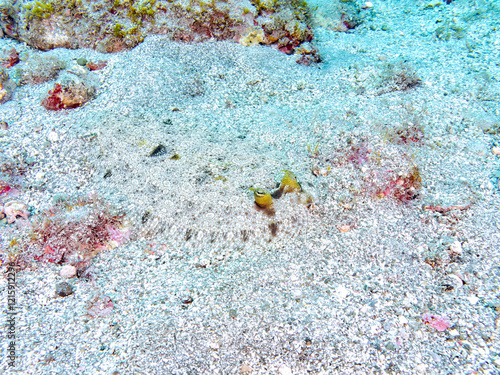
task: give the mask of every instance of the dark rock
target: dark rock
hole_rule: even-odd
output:
[[[65,297],[70,295],[74,292],[73,288],[69,283],[65,282],[60,282],[62,283],[57,284],[56,289],[56,294],[62,297]]]
[[[168,152],[166,147],[161,144],[158,145],[158,146],[154,148],[152,152],[148,155],[152,157],[159,156],[166,154]]]
[[[181,297],[181,302],[185,305],[191,304],[194,301],[192,297],[188,295],[184,296]]]

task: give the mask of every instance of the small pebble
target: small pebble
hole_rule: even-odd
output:
[[[342,300],[346,298],[349,293],[349,291],[344,287],[342,286],[338,286],[335,292],[336,297],[340,300]]]
[[[450,246],[450,251],[458,255],[462,255],[462,246],[460,242],[458,241],[454,241]]]
[[[51,131],[48,135],[48,140],[52,142],[57,142],[59,140],[59,136],[58,135],[55,131]]]
[[[385,349],[392,351],[396,349],[396,347],[394,343],[390,342],[388,343],[387,343],[385,347],[387,348]]]
[[[283,364],[283,365],[280,366],[278,371],[280,375],[292,375],[292,370],[287,366]]]
[[[70,295],[73,294],[73,288],[69,283],[65,282],[60,282],[62,283],[57,284],[56,289],[56,294],[62,297],[65,297]]]
[[[426,373],[427,369],[427,366],[424,364],[420,364],[416,366],[415,371],[418,373],[422,374]]]
[[[151,158],[152,157],[159,156],[166,154],[168,151],[166,147],[161,144],[158,145],[158,146],[153,149],[150,153]]]
[[[193,298],[190,296],[184,296],[181,298],[181,302],[186,305],[189,304],[191,304],[193,302]]]
[[[85,66],[87,63],[87,59],[85,57],[81,57],[76,60],[77,64],[81,66]]]
[[[479,300],[480,299],[476,296],[471,296],[467,298],[472,305],[476,305]]]
[[[219,343],[215,341],[214,342],[210,342],[209,345],[210,349],[214,350],[218,350],[220,347]]]
[[[77,268],[71,265],[66,265],[62,267],[60,271],[60,276],[63,278],[71,278],[76,276],[77,272]]]
[[[496,156],[500,156],[500,147],[493,147],[492,149],[492,153]]]
[[[253,371],[251,367],[245,364],[243,364],[240,370],[240,373],[244,374],[249,373],[251,373]]]
[[[3,130],[8,130],[9,128],[9,126],[7,122],[5,121],[0,121],[0,128]]]
[[[453,329],[449,331],[448,334],[453,337],[459,336],[459,332],[455,329]]]

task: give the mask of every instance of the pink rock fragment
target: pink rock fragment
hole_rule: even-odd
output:
[[[449,320],[446,316],[442,316],[436,315],[430,313],[426,313],[422,315],[422,320],[424,323],[429,325],[435,329],[441,332],[444,331],[449,328],[450,321]]]
[[[19,216],[27,220],[29,215],[28,208],[26,204],[22,202],[18,201],[10,201],[12,202],[5,203],[3,208],[3,212],[7,218],[9,224],[14,223]]]

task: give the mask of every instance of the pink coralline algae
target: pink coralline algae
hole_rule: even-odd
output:
[[[426,324],[441,332],[444,331],[449,328],[450,321],[449,320],[446,316],[442,316],[436,315],[430,313],[426,313],[422,315],[422,321]]]
[[[98,61],[97,63],[91,62],[87,62],[86,66],[90,71],[100,70],[106,67],[107,63],[107,61]]]
[[[53,263],[74,266],[79,274],[87,269],[93,257],[100,251],[113,248],[124,242],[129,238],[130,232],[123,224],[124,216],[115,212],[103,202],[94,197],[59,202],[36,218],[32,224],[28,248],[20,262],[29,264],[33,261]]]
[[[377,197],[382,198],[389,196],[393,197],[404,203],[412,200],[416,198],[421,187],[422,180],[420,174],[419,168],[417,166],[413,166],[413,168],[407,173],[401,176],[390,178],[385,187],[378,192]]]
[[[100,250],[104,250],[110,248],[114,248],[125,242],[129,240],[130,236],[130,230],[127,228],[121,226],[115,227],[111,225],[107,225],[106,227],[108,238],[108,240],[104,243],[97,245],[96,249]]]
[[[369,160],[369,155],[371,151],[366,145],[362,144],[358,145],[351,146],[351,148],[347,153],[346,157],[348,161],[354,165],[359,166],[366,164]]]
[[[57,83],[54,84],[54,88],[48,92],[48,96],[40,103],[48,110],[52,110],[56,111],[58,110],[76,108],[81,106],[91,100],[95,95],[95,88],[82,82],[72,81],[63,84]]]

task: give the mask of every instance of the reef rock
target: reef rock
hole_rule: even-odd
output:
[[[305,0],[230,0],[205,2],[201,0],[184,1],[178,0],[100,0],[96,1],[80,0],[53,1],[47,0],[29,1],[25,0],[0,0],[0,23],[4,33],[40,50],[48,50],[59,47],[72,48],[91,48],[104,52],[114,52],[132,48],[141,42],[145,36],[152,34],[165,34],[178,41],[195,42],[209,39],[224,40],[232,39],[245,45],[263,44],[272,45],[287,53],[292,53],[301,43],[311,41],[313,36],[309,21],[309,11]]]

